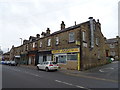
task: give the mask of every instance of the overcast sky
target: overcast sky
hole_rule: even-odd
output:
[[[99,19],[100,21],[103,35],[107,38],[113,38],[117,36],[118,34],[118,1],[120,0],[0,0],[0,45],[2,49],[5,52],[9,49],[7,48],[11,49],[12,45],[17,46],[18,46],[22,43],[21,42],[20,38],[25,39],[29,39],[29,36],[36,36],[36,34],[41,34],[42,31],[46,31],[47,27],[49,27],[52,33],[61,29],[60,28],[61,21],[64,21],[67,27],[74,25],[75,20],[77,23],[78,24],[83,22],[88,21],[88,17],[92,16],[95,20]]]

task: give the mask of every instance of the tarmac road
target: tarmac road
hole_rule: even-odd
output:
[[[102,66],[102,67],[89,70],[88,70],[84,72],[77,71],[63,70],[48,72],[38,70],[25,67],[13,66],[2,65],[2,88],[83,88],[87,90],[92,90],[94,88],[118,88],[118,70],[117,72],[118,68],[117,66],[118,62],[115,62],[108,65]],[[106,69],[107,68],[109,69]]]

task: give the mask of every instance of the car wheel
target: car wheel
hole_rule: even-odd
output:
[[[37,70],[39,70],[39,67],[37,65]]]
[[[45,70],[47,73],[49,71],[48,67],[46,67]]]

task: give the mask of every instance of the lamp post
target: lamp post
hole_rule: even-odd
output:
[[[21,58],[21,50],[20,50],[20,60],[19,60],[18,65],[20,66],[22,58]],[[20,38],[21,39],[21,46],[22,46],[22,38]],[[21,48],[22,49],[22,48]]]
[[[22,38],[20,38],[21,40],[21,46],[22,44]]]

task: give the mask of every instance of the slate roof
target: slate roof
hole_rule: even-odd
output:
[[[111,43],[117,43],[118,42],[117,38],[113,38],[111,39],[107,39],[106,43],[111,44],[109,43],[113,44]]]

